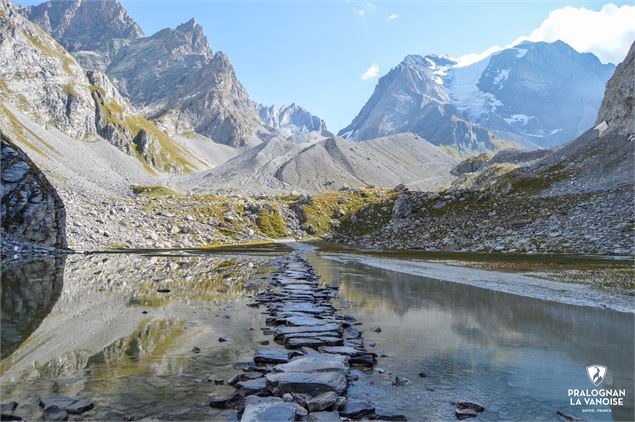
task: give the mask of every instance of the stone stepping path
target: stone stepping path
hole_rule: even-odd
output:
[[[373,369],[377,355],[365,349],[361,331],[354,327],[359,324],[351,316],[341,316],[330,301],[339,295],[336,287],[320,287],[318,278],[310,264],[295,253],[285,258],[278,272],[274,274],[269,285],[257,294],[254,302],[248,306],[263,308],[267,327],[262,329],[265,334],[272,335],[274,340],[281,348],[268,347],[257,350],[252,363],[241,365],[242,373],[232,378],[228,383],[236,389],[233,393],[226,395],[212,395],[209,403],[211,407],[237,409],[239,418],[242,422],[270,421],[306,421],[327,422],[351,419],[381,419],[385,417],[375,414],[375,406],[366,400],[347,397],[351,367]],[[402,416],[390,416],[391,420],[407,420]]]

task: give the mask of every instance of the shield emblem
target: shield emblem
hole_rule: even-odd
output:
[[[589,379],[595,386],[599,386],[604,380],[607,372],[607,367],[599,364],[595,364],[586,367],[587,374]]]

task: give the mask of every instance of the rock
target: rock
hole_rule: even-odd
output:
[[[263,364],[272,363],[276,364],[283,363],[287,363],[289,360],[289,352],[283,349],[263,348],[265,349],[259,349],[256,353],[254,360],[257,364]]]
[[[9,402],[0,404],[0,411],[4,413],[5,412],[11,412],[15,410],[17,408],[18,404],[17,402],[13,401]]]
[[[337,355],[322,355],[318,354],[309,356],[296,358],[287,363],[274,366],[274,371],[281,372],[312,372],[335,371],[344,371],[348,370],[347,360],[345,356]]]
[[[197,354],[201,352],[201,349],[199,347],[195,346],[192,348],[192,352],[194,353],[198,353]]]
[[[297,412],[297,407],[292,403],[272,401],[256,404],[248,404],[245,409],[241,418],[241,422],[269,422],[274,421],[278,422],[295,421]]]
[[[263,377],[265,375],[261,372],[251,371],[247,372],[245,372],[241,374],[239,374],[239,377],[240,381],[244,381],[251,380]]]
[[[157,289],[157,292],[162,293],[170,293],[171,291],[170,289],[164,288],[160,288],[162,289]]]
[[[2,134],[0,144],[2,192],[0,204],[0,210],[2,230],[12,239],[22,242],[63,249],[67,248],[66,237],[66,214],[63,202],[54,187],[50,183],[46,177],[22,150]]]
[[[394,380],[392,381],[392,385],[405,385],[410,383],[410,380],[407,378],[396,376]]]
[[[559,416],[563,418],[568,421],[575,422],[580,422],[584,421],[584,419],[576,417],[576,416],[568,414],[560,410],[557,410],[556,413]]]
[[[338,396],[335,392],[330,391],[318,395],[313,398],[307,402],[307,405],[309,412],[313,412],[326,410],[330,408],[337,402]]]
[[[233,376],[228,380],[227,384],[232,386],[237,384],[240,380],[240,374],[237,374]]]
[[[418,374],[418,376],[423,378],[426,377],[427,377],[427,375],[424,371],[420,371]]]
[[[0,413],[0,421],[22,421],[23,419],[22,417],[10,414],[2,413]]]
[[[242,381],[238,382],[235,386],[237,388],[246,395],[256,394],[261,392],[267,389],[267,379],[263,377],[252,379],[246,381]]]
[[[477,412],[471,409],[458,409],[458,407],[455,411],[455,415],[457,419],[461,420],[469,418],[476,417],[477,416]]]
[[[455,404],[458,409],[471,409],[477,412],[481,412],[485,410],[484,406],[476,402],[468,401],[459,401],[455,403]]]
[[[324,392],[331,391],[341,394],[347,389],[347,382],[345,374],[340,371],[329,371],[327,372],[289,372],[271,373],[266,375],[267,380],[270,385],[270,389],[276,390],[279,394],[290,393],[298,393],[316,395]]]
[[[411,215],[412,211],[412,203],[411,203],[408,195],[400,195],[395,201],[392,212],[392,217],[396,219],[403,219],[407,218]]]
[[[378,327],[373,327],[371,330],[377,333],[381,332],[382,331],[381,327],[377,326]]]
[[[482,154],[470,157],[469,157],[455,166],[450,173],[456,176],[460,176],[467,173],[472,173],[477,171],[484,167],[490,158],[489,154],[483,152]]]
[[[337,411],[333,411],[331,412],[311,412],[306,416],[301,419],[302,422],[342,422]]]
[[[286,393],[282,396],[282,400],[286,402],[291,402],[293,401],[293,397],[290,393]]]
[[[91,400],[85,399],[75,399],[65,396],[53,396],[44,399],[40,399],[39,406],[45,409],[55,406],[71,414],[81,414],[93,408],[94,404]]]
[[[374,414],[375,408],[373,404],[368,401],[362,399],[348,398],[344,407],[340,412],[340,416],[356,419]]]
[[[67,413],[72,414],[81,414],[87,411],[92,409],[94,407],[94,403],[92,401],[85,399],[80,400],[76,400],[71,404],[65,407],[64,409]]]
[[[262,340],[264,341],[260,341],[259,344],[262,345],[268,345],[270,344],[269,340]]]
[[[226,342],[230,339],[228,337],[222,336],[218,338],[218,342]]]
[[[238,397],[236,393],[237,392],[233,392],[228,394],[222,394],[214,393],[210,394],[208,404],[210,407],[224,409],[230,407],[237,401]]]
[[[68,413],[64,410],[57,406],[53,405],[52,406],[46,407],[44,411],[44,420],[49,421],[67,421],[69,417]]]

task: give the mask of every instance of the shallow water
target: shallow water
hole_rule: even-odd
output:
[[[210,251],[146,251],[140,254],[111,254],[80,256],[15,263],[2,267],[2,359],[0,366],[2,401],[15,400],[21,404],[16,413],[37,418],[37,397],[58,394],[92,398],[96,406],[85,419],[120,419],[127,416],[169,419],[232,419],[232,411],[220,412],[204,405],[209,393],[231,388],[212,384],[208,379],[227,379],[236,373],[232,363],[250,358],[265,338],[259,329],[265,325],[261,311],[245,306],[286,248],[276,245]],[[340,285],[342,311],[363,321],[365,343],[376,343],[374,350],[386,354],[377,363],[386,373],[363,374],[351,388],[351,394],[369,396],[384,413],[403,413],[411,420],[455,420],[450,400],[475,399],[487,406],[478,420],[555,419],[557,409],[592,420],[633,420],[633,314],[546,301],[355,264],[335,261],[309,248],[305,254],[326,283]],[[602,388],[626,388],[625,406],[614,406],[611,413],[582,414],[581,407],[568,406],[567,388],[593,388],[584,369],[589,364],[606,364],[608,372]],[[412,382],[400,387],[389,385],[394,374],[407,377]],[[218,343],[218,336],[229,336],[230,341]],[[201,353],[192,353],[193,346],[200,347]],[[381,325],[380,334],[369,330]],[[169,289],[170,293],[158,293],[157,289]]]

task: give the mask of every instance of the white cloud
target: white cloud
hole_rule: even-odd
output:
[[[553,10],[541,24],[528,35],[519,37],[515,41],[504,47],[494,46],[479,54],[469,54],[458,58],[459,65],[464,66],[480,60],[495,52],[515,45],[523,41],[541,41],[552,42],[558,40],[562,40],[580,52],[590,52],[594,54],[604,63],[609,62],[617,64],[623,60],[635,38],[635,5],[624,5],[619,7],[614,4],[606,4],[598,11],[590,10],[583,7],[577,8],[569,6]]]
[[[355,14],[359,16],[364,17],[368,13],[373,11],[376,7],[374,4],[366,0],[347,0],[346,3],[351,6]]]
[[[368,80],[374,78],[376,78],[379,74],[380,69],[378,64],[373,63],[361,76],[362,81],[363,80]]]
[[[398,16],[397,14],[391,14],[385,19],[389,22],[395,22],[393,21],[397,20]]]

